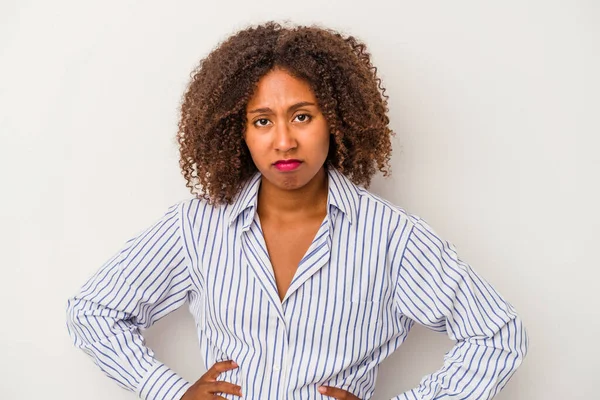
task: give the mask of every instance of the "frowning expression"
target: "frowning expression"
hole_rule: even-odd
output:
[[[288,190],[301,188],[313,179],[324,165],[329,151],[329,131],[327,122],[318,106],[315,95],[308,83],[293,76],[283,69],[275,68],[260,79],[255,90],[246,107],[246,124],[244,137],[254,163],[263,176],[277,187]]]

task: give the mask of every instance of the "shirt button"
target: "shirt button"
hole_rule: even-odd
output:
[[[278,365],[274,365],[273,368],[274,371],[278,371],[280,370],[280,366]]]

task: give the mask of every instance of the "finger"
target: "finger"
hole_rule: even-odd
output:
[[[208,392],[212,394],[217,392],[222,393],[226,393],[236,395],[242,397],[241,387],[232,383],[224,381],[217,381],[206,384],[208,388]]]
[[[351,400],[356,399],[358,398],[351,393],[342,389],[337,388],[328,386],[320,386],[318,389],[319,392],[329,397],[333,397],[333,398],[346,400],[350,399]]]
[[[215,381],[220,374],[225,371],[237,368],[238,366],[234,361],[230,360],[221,361],[214,364],[203,376],[204,380],[210,382]]]

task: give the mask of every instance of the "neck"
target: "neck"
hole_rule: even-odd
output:
[[[290,190],[281,189],[272,184],[263,177],[259,189],[257,211],[260,217],[274,220],[285,221],[316,217],[321,218],[325,216],[327,208],[328,185],[327,172],[323,166],[312,180],[301,188]]]

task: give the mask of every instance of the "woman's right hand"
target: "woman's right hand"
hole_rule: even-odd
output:
[[[221,361],[216,363],[197,381],[186,391],[181,400],[198,400],[221,399],[226,400],[225,398],[216,394],[218,392],[236,395],[242,397],[241,387],[232,383],[224,381],[217,381],[217,378],[220,373],[239,367],[234,361],[228,360],[226,361]]]

